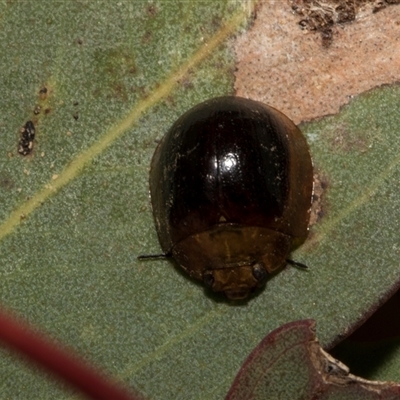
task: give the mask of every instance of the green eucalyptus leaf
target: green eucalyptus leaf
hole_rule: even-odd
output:
[[[153,395],[166,396],[168,391],[161,388],[154,379],[139,380],[138,373],[177,342],[187,329],[204,323],[214,303],[166,263],[137,263],[137,255],[158,250],[149,202],[148,185],[149,162],[158,141],[178,115],[201,99],[233,92],[233,53],[226,45],[228,39],[245,24],[249,15],[248,4],[232,1],[191,3],[187,2],[61,2],[41,1],[36,3],[10,2],[1,4],[2,34],[2,95],[0,175],[1,302],[61,341],[69,345],[116,377]],[[3,398],[69,398],[51,380],[40,378],[14,361],[14,356],[3,356],[0,365],[1,382],[0,391]],[[22,157],[18,152],[21,129],[31,120],[35,127],[35,138],[31,154]],[[185,286],[201,301],[197,311],[187,309]]]
[[[308,272],[289,267],[270,281],[265,290],[245,304],[237,305],[208,294],[167,261],[137,262],[138,255],[160,253],[151,212],[148,190],[149,163],[158,141],[180,114],[204,99],[233,92],[234,57],[228,45],[230,36],[242,28],[249,15],[249,3],[236,1],[168,2],[96,2],[86,1],[54,2],[42,0],[38,2],[5,2],[0,5],[1,29],[2,113],[0,119],[2,150],[0,154],[0,277],[1,303],[76,350],[120,380],[155,399],[192,398],[222,399],[246,356],[267,333],[286,322],[310,317],[318,322],[318,336],[324,346],[335,343],[382,301],[398,283],[400,272],[397,260],[400,247],[397,231],[399,215],[399,162],[400,90],[396,87],[378,89],[355,100],[338,115],[304,126],[317,172],[327,184],[322,197],[323,216],[312,228],[309,240],[291,257],[310,266]],[[0,362],[0,391],[4,398],[72,398],[70,393],[5,351]],[[30,156],[17,154],[21,128],[31,119],[37,131]]]

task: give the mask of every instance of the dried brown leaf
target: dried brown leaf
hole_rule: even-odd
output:
[[[271,399],[364,399],[400,399],[400,385],[391,382],[369,381],[351,374],[346,366],[332,357],[321,348],[315,334],[315,322],[311,320],[301,320],[286,324],[267,335],[263,340],[253,351],[244,363],[225,400],[241,400],[250,399],[254,400]]]

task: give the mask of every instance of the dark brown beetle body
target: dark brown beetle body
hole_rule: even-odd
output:
[[[258,102],[238,97],[221,97],[209,100],[194,107],[178,119],[160,143],[153,157],[151,169],[150,185],[153,210],[159,239],[164,252],[171,255],[190,276],[200,280],[217,292],[223,291],[230,299],[245,298],[254,288],[262,286],[270,273],[283,266],[290,251],[304,241],[307,236],[313,184],[312,163],[305,138],[293,122],[277,110]]]

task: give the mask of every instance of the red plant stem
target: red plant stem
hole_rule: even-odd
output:
[[[90,398],[100,400],[135,400],[144,399],[139,395],[131,395],[125,390],[110,382],[105,376],[88,365],[82,360],[77,357],[72,355],[72,351],[65,348],[63,349],[48,339],[42,334],[35,332],[32,328],[1,310],[0,311],[0,341],[6,345],[22,354],[81,391]]]

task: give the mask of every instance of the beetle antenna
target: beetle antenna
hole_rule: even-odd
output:
[[[136,258],[141,261],[146,260],[150,260],[163,259],[171,257],[171,254],[156,254],[152,255],[141,255]]]
[[[304,264],[290,259],[286,259],[286,262],[292,266],[293,266],[300,269],[304,270],[308,270],[309,269],[307,265]]]

